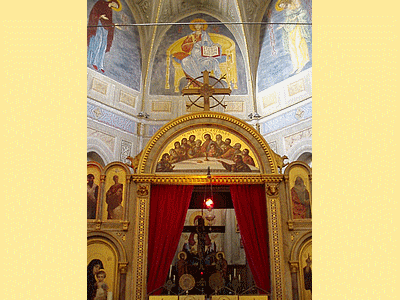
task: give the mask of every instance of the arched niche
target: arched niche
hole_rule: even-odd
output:
[[[94,259],[99,259],[103,264],[104,269],[106,272],[106,276],[105,281],[112,293],[112,299],[125,299],[126,276],[128,263],[126,251],[122,244],[113,236],[105,232],[97,231],[93,232],[89,232],[87,240],[87,265]]]
[[[292,295],[294,300],[311,300],[311,285],[312,253],[312,235],[311,231],[304,233],[297,241],[293,246],[291,250],[289,263],[290,265],[292,284]]]
[[[256,167],[251,170],[251,174],[278,174],[278,167],[275,154],[261,135],[252,127],[240,119],[222,113],[210,112],[201,112],[180,117],[168,123],[159,130],[148,143],[143,151],[139,161],[138,174],[152,174],[156,173],[156,167],[163,154],[168,152],[173,145],[175,141],[179,141],[183,138],[188,138],[190,135],[198,133],[196,139],[201,138],[203,144],[205,141],[204,136],[208,133],[214,138],[219,134],[227,136],[232,139],[232,144],[241,143],[241,150],[248,149],[253,157]],[[211,163],[207,163],[203,160],[199,165],[197,170],[190,170],[183,168],[177,168],[167,173],[171,174],[204,173]],[[223,173],[230,173],[221,171],[221,168],[215,162],[211,167],[211,171],[217,171]]]

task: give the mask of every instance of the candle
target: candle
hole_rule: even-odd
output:
[[[234,277],[236,277],[236,268],[234,268]]]
[[[175,282],[175,274],[173,277],[173,282]]]
[[[169,274],[169,278],[171,278],[172,266],[173,265],[170,265]]]
[[[241,278],[239,273],[238,278],[240,283]]]
[[[233,275],[229,274],[229,280],[232,281],[232,276]]]

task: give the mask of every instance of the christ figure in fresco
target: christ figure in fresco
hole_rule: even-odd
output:
[[[188,35],[181,46],[183,52],[178,52],[172,55],[181,61],[182,68],[186,75],[194,79],[195,78],[201,76],[203,71],[213,72],[215,77],[219,78],[221,75],[218,58],[220,58],[222,54],[220,45],[213,42],[206,30],[208,26],[205,20],[201,19],[194,19],[189,26],[193,32],[192,34]],[[215,53],[207,53],[206,49],[214,49]]]

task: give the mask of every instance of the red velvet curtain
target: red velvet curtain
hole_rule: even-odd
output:
[[[247,261],[253,275],[256,286],[261,289],[270,293],[271,289],[270,284],[270,274],[269,253],[268,240],[267,217],[265,190],[264,185],[230,185],[231,195],[243,243]]]
[[[159,294],[162,290],[157,288],[162,287],[168,275],[169,269],[176,251],[183,228],[185,219],[190,202],[193,186],[187,186],[181,185],[177,186],[171,185],[152,185],[151,189],[150,204],[148,250],[148,272],[147,293],[158,291],[153,294]]]

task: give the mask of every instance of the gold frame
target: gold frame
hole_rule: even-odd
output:
[[[284,175],[280,174],[277,166],[276,157],[263,137],[251,126],[239,119],[222,113],[210,112],[201,112],[183,116],[172,121],[161,128],[148,143],[141,153],[137,174],[130,174],[133,193],[136,197],[136,211],[134,229],[134,254],[133,259],[136,263],[136,267],[133,273],[133,292],[135,300],[145,300],[147,296],[146,292],[148,232],[149,208],[151,189],[151,184],[198,185],[213,184],[264,184],[266,193],[270,254],[270,268],[273,294],[271,299],[282,300],[286,297],[284,290],[284,263],[281,218],[280,187],[284,180]],[[208,127],[215,126],[228,130],[252,144],[255,151],[259,156],[260,174],[232,174],[212,175],[210,180],[206,175],[169,174],[155,173],[155,167],[164,145],[168,144],[181,133],[197,126]]]

